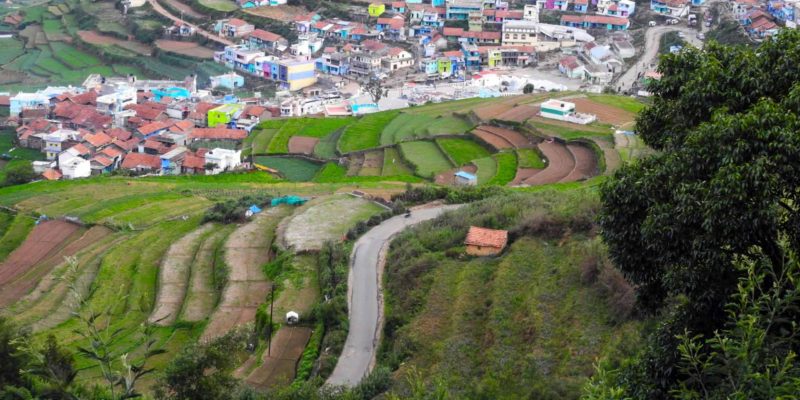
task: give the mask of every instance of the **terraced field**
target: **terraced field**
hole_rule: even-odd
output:
[[[405,160],[414,166],[416,174],[422,177],[432,178],[437,173],[453,168],[453,166],[446,156],[433,141],[417,141],[415,142],[404,142],[399,145],[399,149]]]

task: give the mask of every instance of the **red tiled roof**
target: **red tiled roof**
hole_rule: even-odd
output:
[[[391,56],[397,56],[405,52],[405,50],[401,48],[397,47],[393,47],[389,49],[388,54]]]
[[[74,151],[79,155],[86,155],[91,153],[91,150],[81,143],[79,143],[69,148]]]
[[[195,139],[206,139],[229,140],[242,140],[247,137],[247,131],[240,129],[216,128],[195,128],[189,135],[190,138]]]
[[[450,51],[446,51],[442,53],[444,56],[449,57],[463,57],[463,52],[459,50],[454,50]]]
[[[94,161],[100,164],[105,167],[107,167],[113,164],[113,160],[101,154],[99,154],[92,157],[91,161]]]
[[[471,226],[467,235],[465,242],[466,245],[472,245],[484,247],[488,247],[503,248],[507,244],[508,232],[504,230],[496,230],[472,226]]]
[[[252,117],[250,116],[260,117],[263,113],[267,111],[266,107],[253,105],[251,106],[246,107],[241,115],[243,117]]]
[[[76,104],[87,105],[96,105],[97,94],[93,89],[84,93],[78,95],[70,96],[69,100]]]
[[[446,36],[459,36],[463,35],[464,31],[464,29],[463,28],[451,27],[444,27],[443,30],[443,35]]]
[[[10,106],[10,96],[5,95],[1,95],[3,96],[0,96],[0,106]]]
[[[376,40],[370,39],[366,40],[362,43],[362,47],[370,51],[379,51],[387,47],[387,45],[382,42]]]
[[[186,168],[203,169],[205,164],[205,159],[204,157],[191,154],[187,154],[184,159],[182,166]]]
[[[523,11],[521,10],[497,10],[495,14],[495,18],[510,19],[522,19],[523,17]]]
[[[202,114],[207,114],[209,110],[210,110],[219,106],[220,104],[211,103],[203,102],[199,102],[195,107],[195,112]]]
[[[231,18],[227,23],[230,25],[237,27],[241,27],[242,26],[247,25],[247,22],[243,20],[236,18]]]
[[[254,37],[264,41],[272,42],[276,42],[285,38],[281,37],[283,36],[271,32],[260,29],[256,29],[250,33],[250,37]]]
[[[382,25],[387,25],[394,29],[398,29],[402,28],[405,24],[405,20],[401,17],[392,17],[390,18],[378,18],[377,24]]]
[[[563,58],[559,61],[560,65],[564,66],[565,68],[574,69],[579,67],[579,64],[576,56],[568,56]]]
[[[111,143],[112,138],[106,134],[102,132],[97,132],[99,133],[86,135],[84,138],[88,143],[95,147],[99,147],[106,144]]]
[[[119,156],[123,154],[122,151],[119,150],[114,147],[110,146],[106,146],[108,147],[103,148],[101,152],[100,153],[112,159]]]
[[[622,17],[609,16],[601,15],[586,15],[585,18],[586,21],[592,23],[604,24],[619,25],[629,25],[629,21],[628,18]]]
[[[161,161],[159,156],[142,153],[128,153],[124,159],[121,165],[122,168],[129,169],[134,169],[142,167],[153,169],[160,169],[161,165]]]
[[[173,125],[173,120],[166,120],[164,121],[157,121],[149,123],[138,128],[138,132],[143,135],[149,135],[158,131],[166,129]]]
[[[406,2],[404,1],[393,1],[390,5],[394,8],[403,8],[406,6]]]
[[[561,23],[567,22],[574,23],[582,23],[583,21],[583,16],[577,15],[562,15],[561,18]]]
[[[498,32],[488,31],[464,31],[461,37],[469,38],[473,38],[485,40],[500,40],[501,36],[501,32],[497,31]]]
[[[59,180],[62,176],[61,172],[57,170],[52,168],[47,168],[42,174],[43,177],[48,180]]]
[[[136,137],[133,137],[128,140],[115,142],[114,144],[118,146],[126,151],[130,151],[137,147],[138,144],[142,141],[141,139]]]
[[[26,126],[31,129],[37,131],[42,131],[46,129],[50,126],[50,121],[47,120],[42,118],[39,118],[32,120],[25,125]]]
[[[128,131],[122,128],[113,128],[108,130],[107,129],[106,133],[113,138],[115,138],[119,140],[128,140],[132,136],[131,132]]]

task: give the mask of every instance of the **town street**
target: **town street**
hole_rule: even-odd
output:
[[[702,48],[703,42],[697,38],[698,30],[684,26],[670,25],[664,25],[647,29],[645,36],[645,51],[637,63],[620,76],[612,86],[616,89],[621,87],[621,92],[630,90],[640,73],[643,74],[649,69],[649,65],[656,63],[659,50],[661,37],[666,33],[675,31],[679,32],[683,32],[685,36],[684,40],[697,47]],[[701,19],[698,23],[702,23]]]
[[[380,281],[385,260],[385,254],[392,237],[410,226],[436,217],[447,211],[459,207],[459,205],[450,205],[414,210],[409,218],[401,215],[388,219],[364,234],[355,244],[351,260],[351,267],[348,279],[349,327],[349,332],[341,355],[336,366],[326,384],[336,386],[356,386],[374,367],[376,353],[380,339],[383,314],[383,308]]]

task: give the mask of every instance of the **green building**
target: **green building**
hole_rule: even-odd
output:
[[[208,111],[208,127],[213,128],[221,125],[224,126],[235,120],[238,115],[240,114],[244,107],[240,104],[225,104]]]

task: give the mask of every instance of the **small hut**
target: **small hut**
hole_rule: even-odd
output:
[[[466,253],[475,256],[485,256],[499,254],[506,246],[508,238],[508,232],[504,230],[497,230],[471,226],[465,239]]]

